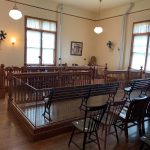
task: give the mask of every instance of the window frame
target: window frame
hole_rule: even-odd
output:
[[[146,53],[144,65],[144,73],[145,71],[147,62],[148,54],[148,49],[150,37],[150,32],[144,33],[133,33],[134,27],[134,25],[139,23],[150,22],[150,20],[145,20],[143,21],[135,22],[133,23],[132,32],[132,36],[131,45],[130,58],[129,65],[131,68],[133,57],[133,52],[134,54],[133,49],[133,44],[135,36],[139,36],[137,35],[141,36],[146,35],[148,36],[147,40]]]
[[[24,29],[25,27],[25,37],[24,52],[24,65],[31,66],[54,66],[56,65],[57,51],[57,21],[51,20],[40,18],[28,16],[25,16]],[[42,60],[41,58],[39,64],[27,64],[27,31],[39,31],[40,33],[41,39],[40,43],[41,41],[40,52],[40,56],[42,59],[42,49],[43,51],[42,42],[42,34],[43,32],[47,33],[50,33],[55,34],[55,42],[54,46],[55,44],[54,53],[54,64],[42,64]],[[42,21],[45,21],[52,22],[56,23],[56,31],[50,31],[39,29],[35,29],[27,27],[27,20],[28,18],[35,19]]]

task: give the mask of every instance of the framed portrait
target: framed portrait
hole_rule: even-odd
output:
[[[83,42],[79,42],[71,41],[71,46],[70,53],[71,55],[82,56]]]

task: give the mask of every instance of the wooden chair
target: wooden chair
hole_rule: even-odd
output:
[[[142,136],[140,139],[142,143],[140,149],[141,150],[147,150],[143,148],[145,147],[146,145],[147,149],[148,150],[150,149],[150,135],[144,135],[146,136]]]
[[[82,149],[85,150],[85,144],[91,143],[92,142],[96,142],[97,140],[98,148],[100,150],[100,145],[97,130],[98,132],[98,129],[104,114],[107,108],[107,104],[105,104],[101,106],[88,106],[86,107],[84,119],[82,119],[72,122],[73,126],[74,126],[73,129],[68,145],[69,147],[71,143],[71,142],[75,144],[77,147],[81,149],[72,139],[75,134],[75,130],[76,130],[80,131],[76,133],[77,134],[82,133],[84,134],[83,143],[83,147]],[[92,135],[92,134],[95,134],[94,139]]]
[[[116,140],[117,138],[117,143],[119,143],[119,140],[116,127],[116,123],[120,113],[121,112],[123,107],[124,107],[126,101],[118,101],[116,102],[110,103],[109,102],[108,107],[107,111],[106,111],[102,121],[102,135],[104,132],[104,149],[106,149],[107,140],[107,136],[114,133],[115,131]],[[114,127],[114,131],[112,131],[112,127]]]
[[[132,91],[137,90],[141,90],[141,91],[138,97],[141,97],[147,95],[147,90],[149,89],[150,85],[150,78],[145,78],[147,79],[135,79],[131,81],[130,80],[129,86],[124,88],[124,95],[123,99],[128,101],[132,100],[130,98],[130,96],[132,92]]]
[[[126,142],[127,140],[128,142],[128,128],[136,125],[138,126],[139,134],[141,136],[145,133],[144,128],[144,119],[146,112],[147,107],[149,102],[149,97],[145,96],[146,97],[137,98],[132,100],[130,103],[128,108],[126,107],[124,107],[119,116],[120,121],[118,122],[117,127],[118,127],[125,131]],[[127,124],[132,123],[130,126]]]
[[[54,93],[54,89],[51,89],[49,95],[44,97],[43,98],[44,104],[45,102],[44,113],[43,114],[44,118],[48,120],[49,121],[51,121],[50,109],[53,97]]]

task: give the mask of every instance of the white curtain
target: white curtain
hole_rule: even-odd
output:
[[[145,22],[143,23],[138,23],[134,25],[133,33],[135,34],[136,33],[146,33],[150,32],[150,22]]]
[[[27,20],[27,27],[30,28],[37,29],[41,29],[40,24],[40,20],[29,18]]]
[[[27,27],[30,28],[43,30],[47,31],[51,31],[56,32],[56,22],[52,22],[40,20],[29,18],[27,20]]]

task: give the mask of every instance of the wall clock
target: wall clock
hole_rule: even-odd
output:
[[[1,30],[0,33],[0,40],[4,40],[6,37],[7,33],[5,33],[5,32]]]

